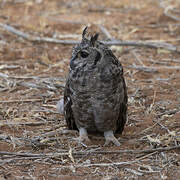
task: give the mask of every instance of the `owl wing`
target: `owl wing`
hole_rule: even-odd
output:
[[[117,122],[117,128],[116,132],[121,134],[123,132],[125,124],[127,120],[127,100],[128,102],[127,91],[126,85],[123,75],[122,77],[124,92],[124,99],[122,103],[120,104],[119,115]]]
[[[120,73],[115,74],[116,78],[118,75],[118,78],[121,82],[122,80],[122,87],[120,88],[124,93],[124,98],[121,104],[120,103],[119,115],[117,121],[116,133],[120,133],[121,134],[123,132],[125,124],[126,124],[127,118],[127,100],[128,102],[127,90],[126,85],[123,74],[123,70],[122,66],[120,62],[112,52],[113,51],[108,51],[109,55],[113,59],[112,62],[121,73],[119,74]]]
[[[67,78],[67,79],[64,92],[64,115],[68,128],[68,129],[73,130],[77,130],[77,126],[76,126],[73,114],[72,108],[72,104],[71,95],[72,93],[69,87],[69,78]]]

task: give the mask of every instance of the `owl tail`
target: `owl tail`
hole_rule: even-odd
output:
[[[63,98],[59,100],[56,106],[57,110],[60,114],[63,114],[64,112],[64,99]]]

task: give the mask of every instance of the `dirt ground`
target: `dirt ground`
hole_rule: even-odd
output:
[[[56,112],[56,103],[62,96],[69,66],[69,61],[73,45],[66,45],[59,43],[33,42],[9,31],[4,25],[8,25],[22,32],[38,37],[46,37],[64,40],[80,40],[83,28],[88,25],[93,32],[100,32],[100,40],[117,40],[139,42],[167,43],[180,50],[180,5],[180,1],[176,0],[172,1],[168,0],[161,1],[143,0],[125,0],[113,1],[109,0],[101,1],[89,0],[85,1],[81,0],[0,0],[0,179],[44,179],[60,179],[64,180],[87,179],[96,179],[113,180],[124,179],[128,180],[143,179],[153,180],[158,179],[177,180],[180,176],[180,53],[163,48],[154,48],[131,46],[111,46],[114,53],[119,59],[124,67],[124,74],[128,89],[128,121],[122,135],[116,135],[121,143],[120,148],[113,145],[104,148],[104,138],[100,136],[89,136],[92,141],[92,145],[79,144],[74,139],[79,133],[67,131],[64,117]],[[108,31],[110,36],[105,33],[104,29]]]

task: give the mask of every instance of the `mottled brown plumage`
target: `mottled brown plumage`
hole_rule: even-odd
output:
[[[70,68],[69,73],[66,84],[64,94],[64,114],[67,124],[68,128],[74,130],[76,129],[80,131],[80,141],[89,140],[86,132],[103,132],[106,139],[106,144],[112,141],[115,144],[119,146],[120,145],[118,141],[114,136],[114,133],[122,133],[124,126],[126,122],[127,100],[127,93],[125,81],[123,75],[123,69],[121,64],[108,47],[97,40],[98,34],[93,35],[89,39],[86,35],[87,28],[84,29],[82,36],[82,40],[80,44],[76,45],[73,49],[72,53],[72,57],[70,61]]]

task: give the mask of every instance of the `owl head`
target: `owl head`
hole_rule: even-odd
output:
[[[77,45],[73,48],[72,55],[70,62],[70,66],[71,70],[74,70],[75,68],[82,67],[87,69],[91,69],[96,66],[96,65],[101,59],[103,54],[102,52],[104,48],[104,45],[97,40],[99,35],[97,32],[96,34],[89,37],[87,34],[87,26],[83,31],[82,35],[82,39],[81,43]]]

